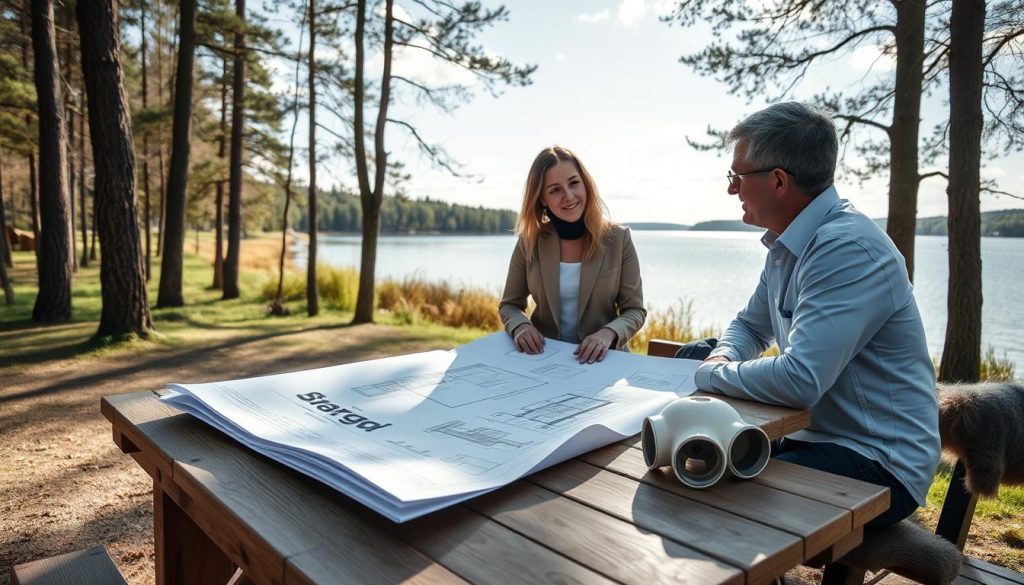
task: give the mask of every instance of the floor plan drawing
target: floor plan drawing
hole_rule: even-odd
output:
[[[600,409],[605,409],[616,404],[610,400],[585,396],[569,393],[550,399],[530,404],[523,407],[516,412],[498,412],[488,417],[493,420],[537,431],[545,431],[556,430],[590,416]]]
[[[453,456],[443,457],[442,462],[446,463],[450,466],[457,468],[466,473],[474,475],[480,475],[497,467],[498,463],[460,453]]]
[[[533,361],[541,361],[555,356],[562,352],[561,350],[549,347],[546,347],[542,353],[536,354],[530,354],[516,350],[511,351],[506,353],[507,356],[514,357],[522,360]]]
[[[512,433],[484,426],[469,428],[467,424],[462,421],[451,421],[429,428],[426,432],[452,436],[482,447],[499,449],[505,451],[521,449],[533,445],[534,441],[518,441],[510,439]]]
[[[548,364],[532,369],[531,372],[543,377],[560,380],[565,380],[585,372],[584,368],[553,364]]]
[[[414,443],[404,440],[389,440],[385,442],[394,448],[405,453],[413,454],[420,457],[430,457],[432,452],[428,449],[420,448]]]
[[[681,389],[684,383],[688,381],[688,378],[683,378],[660,372],[638,371],[626,378],[628,385],[660,391],[673,391]]]
[[[374,397],[403,391],[412,392],[448,407],[455,408],[482,401],[511,395],[544,385],[543,381],[530,378],[514,372],[478,363],[442,372],[416,375],[392,379],[375,384],[352,387],[353,390],[367,397]]]

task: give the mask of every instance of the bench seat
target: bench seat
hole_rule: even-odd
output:
[[[47,558],[40,559],[15,566],[11,569],[11,577],[10,581],[12,585],[73,585],[86,583],[96,585],[126,585],[126,581],[118,569],[104,546],[98,546],[90,548]]]
[[[971,557],[964,556],[960,575],[954,583],[961,585],[975,585],[979,584],[990,585],[1024,585],[1024,574]]]

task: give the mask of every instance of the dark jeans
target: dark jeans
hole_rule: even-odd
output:
[[[783,439],[772,444],[772,456],[778,459],[812,468],[890,488],[890,509],[867,524],[867,528],[877,528],[897,523],[910,515],[918,506],[912,495],[901,483],[878,463],[852,450],[833,443],[815,443],[798,441],[791,439]],[[676,353],[674,357],[688,359],[705,359],[717,345],[717,339],[708,338],[684,344]]]

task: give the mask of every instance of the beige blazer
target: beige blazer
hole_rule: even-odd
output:
[[[613,226],[604,237],[602,244],[590,260],[585,261],[581,267],[577,325],[578,338],[582,339],[605,326],[617,334],[616,349],[626,350],[631,337],[643,326],[647,313],[644,307],[639,263],[631,238],[629,229],[623,226]],[[547,338],[559,339],[559,271],[560,251],[559,240],[552,228],[541,231],[532,257],[527,259],[523,238],[519,239],[512,256],[499,312],[506,330],[511,335],[515,328],[530,321]],[[527,297],[531,295],[536,305],[531,317],[526,317]]]

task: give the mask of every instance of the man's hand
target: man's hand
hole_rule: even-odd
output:
[[[702,363],[725,363],[731,361],[727,357],[719,355],[720,356],[714,356],[706,358]]]
[[[524,323],[516,328],[513,332],[513,338],[514,344],[517,350],[528,354],[539,354],[543,352],[544,348],[544,338],[536,328],[531,323]]]
[[[607,354],[611,346],[617,340],[617,334],[613,331],[606,328],[601,328],[596,332],[586,337],[575,350],[574,354],[580,363],[592,363],[602,361]]]

